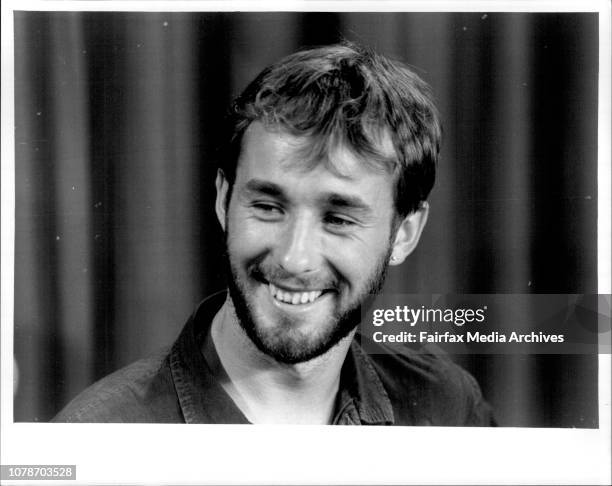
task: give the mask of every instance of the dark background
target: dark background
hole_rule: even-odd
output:
[[[173,341],[198,300],[224,287],[220,258],[222,237],[214,214],[214,155],[221,119],[229,102],[263,67],[300,48],[350,39],[409,63],[432,86],[444,121],[445,137],[436,186],[432,194],[430,219],[418,249],[402,267],[391,269],[385,291],[397,293],[596,293],[598,14],[451,13],[122,13],[16,12],[15,19],[16,223],[15,278],[15,358],[19,374],[14,413],[15,421],[46,421],[92,381]],[[597,356],[458,356],[458,360],[477,377],[502,426],[597,427]]]

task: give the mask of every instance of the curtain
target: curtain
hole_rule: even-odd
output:
[[[173,341],[197,302],[225,285],[221,264],[223,240],[213,209],[216,147],[221,119],[229,103],[263,67],[302,47],[351,40],[408,63],[431,85],[444,122],[444,141],[429,221],[418,248],[403,266],[391,270],[384,291],[396,293],[597,293],[597,130],[598,14],[456,13],[264,13],[17,12],[14,19],[15,45],[16,234],[15,239],[15,360],[19,373],[14,412],[15,421],[47,421],[73,397],[97,379]],[[476,355],[455,358],[477,377],[502,426],[597,427],[597,355]]]

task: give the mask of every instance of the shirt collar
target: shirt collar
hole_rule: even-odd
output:
[[[208,334],[214,317],[226,299],[226,290],[212,295],[203,301],[189,319],[171,350],[169,358],[172,376],[182,413],[186,423],[245,424],[249,422],[215,378],[201,352],[203,340]],[[359,424],[382,425],[395,423],[391,403],[371,360],[363,351],[357,340],[353,340],[341,371],[334,424]]]
[[[338,396],[338,404],[336,408],[336,419],[332,422],[336,424],[345,423],[353,423],[359,418],[359,424],[368,425],[392,425],[394,421],[394,415],[390,399],[371,360],[358,343],[359,335],[353,341],[341,370],[340,385]],[[356,412],[350,413],[353,405]]]

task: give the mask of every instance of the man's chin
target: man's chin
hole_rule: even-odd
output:
[[[307,362],[325,354],[350,333],[351,329],[341,335],[335,332],[323,337],[319,336],[314,338],[303,334],[298,331],[288,331],[285,329],[268,329],[262,330],[257,328],[249,329],[242,326],[247,334],[260,351],[276,360],[278,362],[285,364],[297,364]]]
[[[311,308],[296,306],[287,303],[249,302],[244,298],[244,294],[234,287],[230,292],[240,326],[259,350],[279,362],[285,364],[296,364],[309,361],[328,352],[352,331],[358,325],[360,314],[359,308],[339,316],[332,313],[335,296],[329,295],[321,302],[310,304]],[[249,294],[261,298],[256,292]]]
[[[228,282],[230,296],[233,303],[239,325],[258,349],[280,363],[295,364],[309,361],[328,352],[354,330],[361,320],[361,304],[367,304],[369,294],[378,292],[384,280],[390,248],[364,286],[363,299],[351,298],[342,291],[343,286],[337,283],[320,283],[321,294],[311,298],[311,302],[289,303],[287,295],[277,296],[278,290],[286,293],[279,284],[278,288],[267,280],[274,281],[273,272],[255,271],[247,271],[243,280],[239,277],[240,273],[228,262],[229,277]]]

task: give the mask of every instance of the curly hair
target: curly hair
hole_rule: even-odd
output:
[[[428,85],[406,66],[353,43],[345,43],[296,52],[264,69],[233,102],[227,120],[227,131],[221,153],[220,166],[231,185],[234,180],[244,132],[253,121],[260,121],[268,130],[279,130],[295,136],[306,137],[309,156],[305,159],[316,162],[327,159],[331,149],[340,144],[349,149],[367,163],[383,167],[393,172],[396,177],[394,200],[397,213],[403,217],[417,210],[427,198],[433,186],[441,139],[441,124]]]

